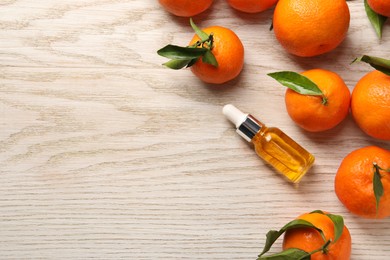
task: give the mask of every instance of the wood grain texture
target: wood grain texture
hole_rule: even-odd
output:
[[[349,117],[339,126],[325,133],[309,134],[299,129],[289,118],[284,108],[284,89],[265,74],[279,70],[300,71],[317,67],[333,70],[341,75],[351,90],[358,79],[371,69],[365,64],[349,64],[355,57],[363,54],[390,57],[390,25],[386,24],[382,40],[378,40],[365,15],[362,1],[350,1],[351,25],[347,39],[333,52],[314,58],[297,58],[285,53],[269,30],[273,10],[255,15],[247,15],[233,11],[224,0],[216,0],[210,10],[195,18],[199,26],[222,25],[233,29],[242,40],[246,49],[244,70],[239,78],[220,87],[206,85],[195,78],[189,70],[171,71],[160,66],[166,60],[156,55],[156,50],[169,43],[186,44],[193,34],[186,19],[174,17],[163,11],[156,1],[116,0],[75,0],[59,1],[37,0],[1,0],[0,8],[0,259],[255,259],[265,241],[265,234],[270,229],[276,229],[303,212],[320,209],[343,215],[353,237],[353,260],[390,259],[390,219],[377,221],[360,219],[348,213],[334,195],[333,179],[341,159],[352,150],[371,144],[390,149],[389,142],[375,140],[363,134]],[[232,103],[270,125],[278,126],[314,154],[317,160],[315,166],[297,188],[278,176],[261,161],[246,142],[236,135],[231,125],[221,114],[222,105]]]

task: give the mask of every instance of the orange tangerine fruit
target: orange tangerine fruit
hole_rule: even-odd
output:
[[[350,14],[348,6],[345,0],[334,0],[330,1],[320,0],[279,0],[275,8],[273,20],[273,28],[276,38],[285,49],[290,53],[298,56],[309,57],[319,55],[330,51],[336,48],[346,37],[349,26],[350,18]]]
[[[210,7],[213,1],[214,0],[163,0],[159,0],[159,2],[164,9],[169,12],[177,16],[184,17],[191,17],[201,13],[206,10]]]
[[[215,57],[218,63],[218,66],[214,66],[210,64],[203,62],[202,59],[198,59],[196,63],[190,67],[192,72],[203,81],[208,83],[221,84],[236,78],[240,73],[244,64],[244,47],[238,36],[231,30],[227,28],[219,26],[214,26],[203,29],[205,33],[213,35],[213,46],[211,50]],[[189,44],[191,46],[201,39],[195,34]]]
[[[307,252],[312,252],[320,248],[324,245],[324,239],[321,235],[318,230],[308,227],[304,227],[300,228],[296,228],[287,230],[284,237],[283,244],[283,249],[296,248],[301,249]],[[351,251],[351,237],[348,228],[344,225],[342,233],[339,239],[334,243],[330,243],[327,249],[326,253],[321,250],[311,255],[311,260],[346,260],[350,259]],[[306,213],[298,217],[298,219],[306,220],[315,226],[323,231],[326,240],[335,241],[335,231],[334,224],[328,216],[318,213]]]
[[[300,73],[315,83],[322,92],[327,101],[324,104],[322,96],[303,95],[298,93],[291,89],[287,88],[285,95],[285,103],[288,114],[297,125],[306,130],[312,132],[324,131],[332,128],[339,124],[349,113],[350,101],[350,92],[343,80],[338,74],[324,69],[313,69]]]
[[[386,17],[390,17],[390,1],[386,0],[367,0],[368,5],[370,6],[373,11]]]
[[[364,132],[372,137],[384,140],[390,140],[390,76],[376,70],[375,70],[368,73],[359,80],[352,92],[351,107],[352,115],[355,121]]]
[[[237,10],[248,13],[258,13],[266,10],[270,8],[275,5],[278,0],[227,0],[230,6]]]
[[[366,218],[384,218],[390,216],[390,151],[384,149],[376,146],[368,146],[353,151],[346,156],[341,162],[334,180],[335,192],[338,198],[349,211],[359,216]],[[383,189],[383,194],[380,198],[377,206],[377,202],[374,190],[374,174],[379,174]]]

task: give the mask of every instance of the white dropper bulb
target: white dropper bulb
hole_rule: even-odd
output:
[[[230,104],[228,104],[223,107],[223,113],[228,119],[230,121],[237,127],[235,128],[239,128],[242,123],[245,122],[246,118],[247,118],[248,114],[246,114],[241,111],[234,106]]]

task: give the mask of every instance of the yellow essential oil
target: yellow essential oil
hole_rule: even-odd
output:
[[[307,151],[279,129],[274,127],[268,127],[249,114],[245,114],[243,113],[232,105],[227,105],[223,107],[223,112],[231,122],[235,124],[237,129],[237,133],[249,142],[253,143],[256,153],[290,181],[297,184],[313,164],[315,159],[314,156]]]

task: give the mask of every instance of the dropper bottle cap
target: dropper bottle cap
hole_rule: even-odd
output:
[[[236,126],[236,130],[239,135],[249,142],[251,142],[251,141],[255,135],[259,132],[262,126],[262,123],[260,122],[255,118],[249,114],[246,114],[241,111],[234,106],[230,104],[228,104],[223,107],[223,114]]]

